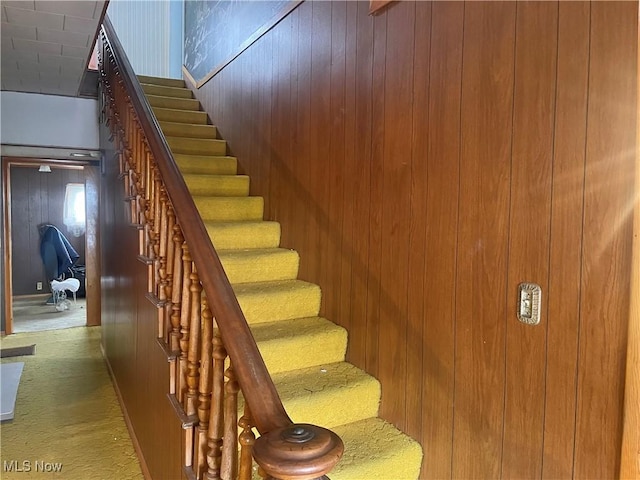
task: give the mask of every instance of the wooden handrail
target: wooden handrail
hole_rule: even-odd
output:
[[[178,357],[179,381],[171,383],[169,390],[176,393],[178,404],[184,404],[184,414],[195,423],[200,419],[194,471],[197,479],[201,477],[208,462],[207,478],[217,478],[221,469],[225,478],[236,478],[238,445],[237,392],[241,389],[245,402],[245,414],[240,421],[243,432],[241,440],[243,464],[240,469],[241,478],[249,478],[251,466],[245,463],[252,456],[269,478],[307,480],[320,478],[332,469],[341,456],[344,448],[341,439],[329,430],[312,425],[292,423],[284,408],[201,217],[139,82],[109,19],[105,16],[102,28],[101,80],[109,106],[110,129],[122,153],[120,159],[125,188],[130,199],[132,221],[141,227],[140,257],[148,265],[149,277],[148,291],[159,310],[159,337]],[[230,362],[226,374],[224,409],[222,413],[221,374],[226,354]],[[185,459],[185,466],[193,466],[193,450],[188,447]],[[262,436],[253,442],[252,425],[257,428]],[[207,426],[212,401],[216,412]],[[224,416],[224,432],[221,437],[220,414]],[[200,335],[206,344],[201,346]],[[213,332],[213,321],[218,328]]]
[[[107,15],[102,23],[106,38],[114,54],[118,68],[144,132],[149,148],[155,157],[171,203],[182,219],[190,219],[179,223],[189,244],[191,255],[196,266],[211,308],[217,320],[226,349],[233,362],[237,379],[253,414],[256,426],[261,433],[288,426],[292,423],[283,406],[230,284],[217,254],[212,245],[203,222],[165,140],[122,46]]]

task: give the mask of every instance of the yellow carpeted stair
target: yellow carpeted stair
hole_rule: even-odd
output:
[[[318,286],[297,279],[299,258],[295,251],[279,248],[280,226],[275,222],[263,221],[263,198],[249,196],[249,177],[237,175],[237,160],[226,155],[226,143],[218,138],[216,130],[182,81],[139,76],[140,81],[210,235],[287,411],[295,422],[317,424],[331,429],[340,435],[345,444],[345,455],[330,475],[333,480],[388,479],[418,479],[423,452],[419,444],[377,416],[381,392],[379,381],[345,361],[347,331],[319,315],[321,292]]]

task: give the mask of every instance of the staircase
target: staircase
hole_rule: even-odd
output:
[[[345,445],[344,456],[330,475],[333,480],[378,479],[418,479],[422,457],[420,445],[377,416],[381,392],[379,381],[344,360],[348,335],[344,329],[319,316],[321,293],[319,286],[298,279],[299,256],[296,251],[280,248],[280,224],[263,220],[263,198],[249,195],[249,177],[237,174],[237,159],[226,155],[226,142],[218,138],[216,127],[208,124],[208,117],[183,81],[139,76],[140,82],[203,220],[285,407],[293,422],[315,424],[331,429],[341,437]]]

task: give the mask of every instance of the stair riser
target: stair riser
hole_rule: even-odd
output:
[[[291,291],[278,291],[266,296],[258,294],[249,294],[242,292],[237,292],[237,297],[242,310],[249,324],[255,324],[275,321],[317,316],[320,308],[321,293],[319,287],[309,284],[307,288]]]
[[[299,263],[299,256],[295,251],[283,250],[278,252],[264,255],[245,256],[241,257],[232,255],[225,255],[223,252],[219,253],[220,258],[228,278],[232,284],[237,284],[251,282],[260,282],[286,280],[292,280],[297,278]]]
[[[347,344],[347,331],[324,319],[318,318],[309,318],[254,325],[252,331],[261,354],[269,371],[272,375],[277,373],[344,361]],[[299,354],[304,351],[304,355]]]
[[[217,130],[215,126],[209,125],[202,125],[178,123],[166,122],[160,122],[161,128],[165,136],[208,139],[217,139]]]
[[[158,121],[167,121],[171,122],[206,125],[208,120],[206,112],[186,111],[153,107],[153,111]]]
[[[152,107],[164,108],[180,110],[195,111],[200,111],[200,105],[197,99],[187,99],[147,95],[147,99]]]
[[[193,97],[191,90],[184,88],[179,88],[148,84],[142,84],[143,91],[148,95],[164,96],[168,97],[181,98],[192,99]]]
[[[205,226],[215,248],[219,250],[235,248],[274,248],[279,246],[280,240],[280,225],[275,222],[239,222],[231,224],[224,224],[206,223]]]
[[[217,197],[193,197],[202,218],[206,221],[233,221],[256,220],[261,220],[263,215],[263,199],[259,197],[233,198]]]
[[[212,196],[237,197],[248,196],[249,192],[249,177],[243,176],[223,175],[215,176],[211,175],[201,176],[186,175],[185,180],[190,193],[194,196]]]
[[[214,156],[224,156],[226,153],[226,142],[222,140],[209,140],[174,137],[167,137],[167,141],[173,153],[191,155],[200,155],[205,156],[209,155]]]
[[[235,175],[237,172],[237,161],[235,157],[211,157],[195,156],[180,154],[174,154],[174,157],[180,169],[183,174],[226,175]]]

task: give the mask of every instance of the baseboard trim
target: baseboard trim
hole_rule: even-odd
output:
[[[152,480],[152,477],[145,459],[143,455],[142,450],[136,435],[129,415],[113,371],[106,354],[102,342],[100,346],[102,355],[107,367],[122,413],[136,453],[145,480]]]

